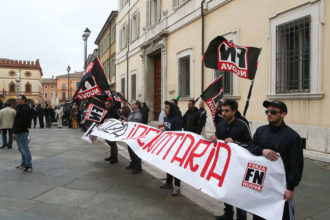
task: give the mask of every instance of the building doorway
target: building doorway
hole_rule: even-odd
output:
[[[157,120],[161,111],[161,105],[162,107],[161,98],[161,55],[159,54],[154,56],[154,119]]]

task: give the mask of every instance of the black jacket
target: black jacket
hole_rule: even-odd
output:
[[[150,110],[149,109],[145,103],[144,105],[146,106],[142,109],[141,110],[143,117],[143,124],[147,124],[148,122],[148,114]]]
[[[249,126],[242,120],[238,118],[235,118],[233,122],[230,124],[226,124],[228,123],[224,120],[221,121],[217,124],[216,129],[216,134],[217,138],[223,140],[227,138],[232,138],[234,142],[234,143],[238,144],[243,147],[247,148],[249,143],[250,143],[252,138],[250,133]]]
[[[200,115],[201,119],[200,117],[201,126],[203,126],[204,127],[206,123],[207,115],[205,108],[201,108],[199,109]]]
[[[294,190],[294,187],[298,185],[302,177],[303,167],[303,150],[301,144],[301,138],[294,130],[289,127],[283,122],[279,127],[275,127],[271,125],[265,125],[258,128],[254,134],[252,143],[248,145],[248,150],[252,153],[256,155],[262,155],[262,149],[270,149],[279,153],[281,156],[284,163],[286,175],[287,189]]]
[[[175,104],[171,103],[170,104],[170,111],[169,115],[166,115],[164,119],[164,123],[163,125],[166,131],[181,131],[182,129],[182,121],[178,115],[177,113],[177,109]]]
[[[111,119],[109,118],[119,119],[120,117],[118,112],[115,108],[113,105],[110,110],[109,109],[105,116],[103,120],[102,119],[102,123],[103,123],[105,119]]]
[[[203,127],[200,121],[200,114],[197,108],[195,106],[193,110],[189,110],[188,108],[187,112],[184,115],[182,121],[183,119],[183,127],[185,131],[189,131],[193,132],[197,134],[200,134],[202,130]]]
[[[13,132],[14,134],[26,132],[29,132],[28,127],[30,126],[31,116],[31,112],[29,106],[26,104],[22,104],[24,105],[18,105],[16,109],[17,111],[16,115],[15,115],[13,127]]]

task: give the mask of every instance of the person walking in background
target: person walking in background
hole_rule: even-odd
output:
[[[29,131],[28,129],[30,121],[31,116],[31,112],[29,107],[26,103],[26,97],[23,95],[19,95],[21,96],[17,96],[16,101],[18,106],[17,107],[17,112],[14,119],[13,132],[13,139],[16,140],[19,151],[21,155],[22,160],[20,165],[16,167],[16,169],[23,170],[24,173],[28,173],[32,172],[32,159],[28,144],[29,144],[28,139]]]
[[[32,126],[32,121],[33,123],[33,128],[36,128],[37,120],[37,116],[36,107],[33,103],[33,105],[31,105],[31,128]]]
[[[49,128],[51,128],[53,116],[54,115],[54,111],[52,107],[49,105],[48,105],[46,109],[46,116],[45,114],[47,126]]]
[[[163,127],[159,128],[162,132],[167,131],[181,131],[182,129],[182,122],[179,116],[178,116],[175,104],[167,101],[165,103],[165,115]],[[172,189],[173,187],[173,176],[168,173],[167,174],[166,180],[164,184],[160,185],[160,188],[167,189]],[[180,194],[180,188],[181,180],[175,177],[174,178],[174,183],[175,187],[171,195],[175,196]]]
[[[70,118],[72,121],[72,128],[78,128],[78,122],[77,118],[79,117],[79,113],[77,105],[73,105],[72,109],[71,110]]]
[[[150,110],[149,109],[146,103],[144,101],[141,105],[141,109],[143,116],[143,122],[141,123],[145,124],[148,124],[148,115]]]
[[[40,105],[42,104],[38,104],[36,109],[39,122],[40,128],[44,128],[44,118],[43,120],[44,116],[44,108]]]
[[[2,132],[2,139],[3,143],[1,149],[3,149],[6,147],[11,150],[13,141],[12,137],[13,133],[13,129],[14,119],[16,114],[16,110],[15,110],[12,108],[11,108],[9,103],[5,103],[4,106],[4,108],[0,110],[0,128]],[[8,134],[8,143],[7,140],[7,132]]]
[[[62,128],[62,124],[63,110],[62,106],[59,105],[55,110],[55,117],[57,121],[57,124],[58,128]]]

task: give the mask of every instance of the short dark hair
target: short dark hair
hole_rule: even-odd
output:
[[[187,102],[191,102],[194,106],[195,104],[195,100],[193,99],[191,99]]]
[[[5,102],[4,105],[4,107],[10,107],[12,105],[8,102]]]
[[[20,96],[22,100],[24,100],[26,104],[26,102],[27,100],[25,95],[18,95],[18,98]]]
[[[135,102],[139,109],[141,109],[141,102],[137,100],[134,100],[131,102],[135,101]]]
[[[178,105],[178,101],[175,99],[171,99],[171,101],[175,103],[177,105]]]
[[[230,106],[231,110],[234,111],[232,110],[236,110],[238,109],[238,105],[237,101],[231,99],[227,99],[227,101],[226,99],[222,105],[223,106]]]
[[[103,103],[106,103],[107,102],[112,104],[113,102],[111,100],[107,100]]]

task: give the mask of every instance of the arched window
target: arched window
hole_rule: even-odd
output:
[[[30,83],[29,82],[25,84],[25,92],[27,93],[31,93],[32,91],[32,87]]]
[[[16,86],[14,82],[11,82],[9,85],[9,92],[11,93],[15,93],[16,91]]]

